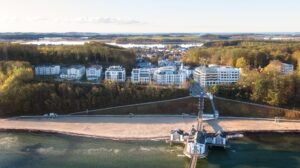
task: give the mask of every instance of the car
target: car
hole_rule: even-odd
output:
[[[49,113],[49,117],[54,118],[56,118],[58,115],[55,113]]]
[[[48,114],[44,114],[43,117],[46,117],[55,118],[59,115],[55,113],[46,113]]]

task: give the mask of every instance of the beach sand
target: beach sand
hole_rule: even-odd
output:
[[[36,131],[66,134],[107,139],[130,140],[168,139],[171,130],[179,128],[185,131],[190,131],[192,125],[196,125],[196,118],[173,116],[172,117],[162,116],[157,117],[153,116],[144,117],[138,116],[132,117],[115,117],[109,116],[105,117],[93,116],[87,117],[69,116],[67,117],[58,117],[54,119],[46,118],[24,118],[0,119],[0,130],[23,130]],[[283,122],[275,123],[274,121],[262,120],[231,119],[230,119],[218,119],[220,120],[205,121],[204,125],[206,130],[210,132],[221,130],[228,132],[300,132],[300,122]]]

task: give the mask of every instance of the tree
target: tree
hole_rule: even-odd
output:
[[[237,59],[236,63],[236,67],[245,69],[249,67],[249,63],[247,61],[244,57],[241,57]]]
[[[274,60],[272,61],[271,61],[267,67],[265,69],[266,72],[275,73],[281,73],[282,64],[283,63],[278,60]]]
[[[298,50],[294,52],[292,58],[293,56],[293,58],[295,62],[296,67],[297,65],[297,70],[300,71],[300,50]]]

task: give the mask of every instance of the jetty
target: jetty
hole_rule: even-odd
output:
[[[198,159],[202,159],[207,157],[208,155],[209,148],[213,148],[215,147],[227,149],[229,146],[227,142],[228,139],[224,133],[222,133],[220,129],[216,134],[208,134],[204,128],[203,124],[204,114],[204,99],[207,98],[210,100],[214,114],[212,115],[207,115],[205,119],[212,120],[216,119],[220,116],[214,105],[213,98],[213,94],[201,92],[198,97],[199,97],[199,105],[198,109],[199,109],[197,117],[197,124],[196,128],[192,127],[192,128],[189,134],[180,129],[173,130],[171,131],[170,140],[171,143],[183,143],[185,147],[183,152],[185,156],[191,158],[190,164],[189,168],[196,168]],[[233,137],[235,136],[230,136]]]

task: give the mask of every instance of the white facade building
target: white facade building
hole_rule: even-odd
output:
[[[292,64],[290,64],[282,63],[281,68],[281,72],[286,75],[289,74],[293,73],[294,69],[294,65]]]
[[[180,69],[185,73],[186,73],[187,78],[188,78],[192,77],[193,73],[193,69],[192,68],[187,66],[183,66],[183,64],[182,64]]]
[[[98,65],[93,65],[89,67],[86,69],[86,76],[87,80],[99,80],[101,78],[102,70],[102,66]]]
[[[157,69],[154,73],[154,80],[157,84],[162,85],[181,85],[185,83],[187,78],[186,73],[180,70],[179,71],[176,67],[170,66],[166,66],[168,67],[162,67]]]
[[[200,86],[204,87],[216,85],[229,84],[236,83],[240,78],[240,69],[227,66],[221,66],[211,65],[213,66],[205,67],[199,67],[194,70],[193,75],[195,81],[199,82]]]
[[[70,67],[62,70],[62,74],[61,72],[60,76],[62,79],[73,80],[79,80],[84,76],[85,72],[85,66],[81,65],[74,65]]]
[[[138,69],[133,69],[131,73],[131,82],[134,83],[143,84],[147,84],[151,83],[151,69],[147,68],[136,68]]]
[[[125,82],[126,78],[126,73],[125,68],[124,68],[120,66],[110,66],[105,72],[105,80],[109,80],[119,82]]]
[[[38,75],[43,75],[47,76],[52,75],[59,75],[60,73],[60,66],[58,65],[43,65],[39,66],[36,66],[35,69],[35,74]]]

